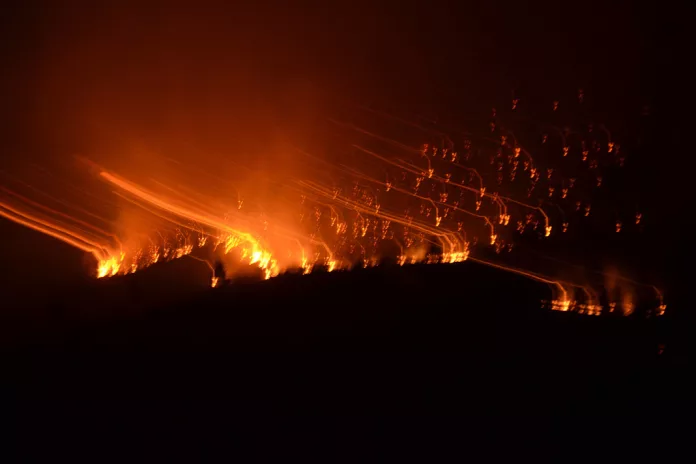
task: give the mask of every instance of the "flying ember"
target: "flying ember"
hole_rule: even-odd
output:
[[[632,289],[645,286],[615,274],[616,290],[603,305],[591,279],[561,278],[563,265],[545,255],[536,244],[548,241],[582,243],[582,232],[592,227],[623,236],[638,231],[650,218],[635,210],[607,214],[615,206],[601,203],[603,187],[621,175],[627,155],[614,135],[603,124],[572,122],[562,128],[524,114],[526,103],[515,96],[507,111],[494,111],[491,119],[478,127],[436,125],[421,118],[349,104],[329,117],[321,117],[315,126],[327,135],[321,142],[290,136],[282,144],[283,153],[298,169],[284,170],[253,162],[230,161],[225,168],[215,167],[203,154],[195,164],[167,153],[148,154],[146,166],[100,164],[98,157],[75,158],[75,168],[84,183],[63,182],[47,168],[40,175],[58,178],[44,191],[45,182],[5,172],[0,203],[0,216],[62,241],[93,256],[97,279],[138,272],[154,264],[187,257],[208,263],[211,287],[219,287],[234,273],[255,270],[266,280],[295,267],[305,273],[320,269],[330,271],[373,265],[388,257],[400,265],[419,263],[459,263],[468,260],[519,275],[550,286],[554,294],[548,308],[594,315],[620,307],[625,315],[632,313],[635,303]],[[558,118],[568,104],[556,100],[548,103],[546,116]],[[657,315],[666,309],[660,290],[648,285],[657,302]],[[583,105],[586,94],[580,89],[576,105]]]

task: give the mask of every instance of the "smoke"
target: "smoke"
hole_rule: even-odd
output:
[[[115,161],[126,163],[142,160],[139,147],[165,154],[174,152],[188,159],[197,159],[200,151],[231,159],[249,152],[261,141],[272,139],[272,123],[278,120],[275,104],[279,92],[290,90],[276,73],[289,69],[283,65],[297,53],[297,42],[277,40],[283,31],[275,29],[276,40],[263,39],[267,29],[249,25],[249,13],[215,7],[193,10],[182,8],[143,6],[113,7],[105,6],[85,8],[48,9],[42,18],[42,39],[38,48],[34,83],[33,122],[47,146],[58,146],[99,157],[96,162]],[[268,29],[280,26],[275,18],[269,18]]]
[[[395,19],[384,24],[364,10],[362,24],[338,11],[324,21],[319,10],[305,11],[286,8],[250,11],[220,3],[190,8],[167,5],[109,5],[102,2],[95,6],[65,5],[32,11],[35,34],[22,71],[28,75],[22,119],[25,129],[21,157],[14,157],[22,172],[12,170],[13,188],[25,195],[40,187],[54,209],[77,219],[70,234],[83,237],[81,222],[97,220],[115,257],[121,249],[150,254],[148,263],[156,262],[160,253],[185,254],[203,236],[212,237],[209,247],[228,247],[241,241],[246,243],[229,256],[263,260],[267,250],[273,250],[279,268],[302,264],[303,259],[318,260],[317,251],[332,255],[323,239],[344,250],[377,249],[377,242],[395,240],[394,226],[401,228],[420,212],[413,233],[438,236],[438,251],[449,242],[453,252],[465,243],[454,231],[455,207],[435,208],[434,200],[470,202],[478,192],[455,192],[449,181],[465,182],[466,177],[448,165],[447,181],[426,180],[417,197],[411,191],[415,176],[424,177],[425,165],[454,163],[437,153],[424,158],[413,149],[423,143],[442,144],[442,129],[418,129],[421,117],[409,122],[360,106],[369,98],[350,100],[354,94],[383,97],[410,107],[420,98],[429,99],[429,76],[450,75],[460,89],[463,73],[450,72],[451,62],[443,57],[427,67],[418,61],[426,53],[420,47],[420,16],[412,15],[405,25],[411,33],[402,35]],[[470,217],[465,230],[485,243],[490,236],[500,254],[505,245],[498,230]],[[432,45],[442,37],[462,39],[453,26],[431,35]],[[393,87],[382,94],[364,83],[382,79]],[[567,272],[569,281],[585,281],[584,270]],[[414,247],[410,252],[398,251],[422,260],[427,249]],[[481,214],[493,218],[496,203],[487,201]],[[341,96],[349,105],[334,105],[325,95]],[[135,254],[120,264],[129,269],[139,258]],[[360,229],[363,242],[349,238]],[[539,262],[530,260],[530,267],[545,267]]]
[[[161,235],[180,237],[178,246],[196,240],[197,229],[215,232],[210,225],[199,224],[177,213],[165,213],[139,199],[127,195],[100,179],[99,173],[105,170],[126,178],[173,205],[186,205],[221,219],[233,217],[267,241],[278,240],[278,235],[292,236],[297,219],[287,206],[289,183],[306,173],[296,147],[321,138],[314,123],[323,106],[316,84],[297,75],[321,78],[320,74],[302,64],[307,58],[303,28],[297,28],[289,14],[248,11],[220,4],[195,9],[151,4],[145,5],[65,5],[33,11],[31,21],[37,31],[24,73],[31,78],[24,82],[31,96],[24,103],[26,140],[20,144],[25,152],[8,176],[22,184],[18,190],[34,199],[39,185],[45,197],[63,200],[52,208],[89,222],[97,215],[103,227],[114,250],[146,248]],[[271,226],[266,225],[269,213],[274,214]]]

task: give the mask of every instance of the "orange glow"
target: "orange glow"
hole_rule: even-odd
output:
[[[140,272],[153,265],[175,259],[193,259],[207,263],[212,288],[234,281],[221,273],[247,272],[247,267],[267,280],[289,269],[302,269],[304,275],[320,269],[332,272],[357,266],[372,267],[388,256],[402,266],[417,263],[457,263],[472,261],[549,285],[554,295],[547,306],[557,311],[599,315],[603,310],[588,282],[559,280],[560,271],[538,272],[534,261],[512,266],[521,237],[544,240],[554,234],[547,244],[573,239],[583,231],[574,221],[591,222],[604,215],[607,205],[589,195],[605,181],[610,186],[611,176],[602,169],[607,154],[619,152],[608,133],[600,140],[569,130],[552,130],[543,136],[550,159],[540,159],[504,124],[490,124],[494,133],[486,133],[481,141],[468,137],[454,141],[442,130],[370,109],[361,109],[373,116],[407,125],[419,134],[408,141],[381,134],[371,127],[330,119],[326,133],[339,132],[343,150],[290,143],[268,149],[277,157],[257,162],[231,143],[225,156],[189,155],[189,162],[147,153],[144,162],[97,164],[81,157],[79,166],[94,175],[88,179],[101,187],[78,187],[80,202],[37,201],[10,188],[1,187],[0,216],[55,238],[95,257],[94,272],[99,279]],[[629,235],[643,217],[633,209],[626,217],[636,219],[605,224],[603,230]],[[619,306],[627,316],[634,311],[636,296],[625,294]],[[563,166],[575,163],[589,173],[564,171]],[[660,298],[657,314],[664,314],[666,306]],[[596,213],[590,218],[590,201],[595,201]],[[93,194],[100,188],[109,190],[108,196]],[[606,311],[615,312],[616,303],[610,303]],[[556,112],[560,103],[554,100],[552,108]],[[511,109],[519,108],[516,97]],[[290,161],[275,164],[276,158]]]

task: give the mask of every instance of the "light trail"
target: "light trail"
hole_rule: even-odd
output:
[[[210,174],[203,163],[187,163],[169,156],[151,157],[147,161],[158,169],[131,170],[148,174],[129,178],[130,169],[112,170],[84,157],[78,160],[111,190],[107,199],[93,189],[72,183],[45,169],[41,172],[56,179],[56,185],[89,198],[90,204],[64,200],[18,179],[15,184],[31,192],[20,192],[0,185],[0,192],[13,201],[0,201],[0,215],[62,241],[95,257],[98,277],[137,272],[155,263],[187,256],[206,263],[212,272],[211,286],[219,286],[225,277],[217,275],[213,260],[222,259],[233,268],[232,257],[247,265],[260,268],[267,279],[291,267],[301,267],[306,273],[321,266],[335,271],[359,264],[372,265],[393,249],[399,265],[418,262],[449,263],[470,260],[549,285],[554,289],[553,309],[601,314],[596,291],[585,282],[563,280],[508,263],[501,252],[510,252],[522,242],[519,237],[555,237],[597,217],[589,215],[592,204],[601,214],[604,204],[595,198],[596,185],[611,177],[604,167],[617,164],[618,138],[602,125],[561,130],[552,125],[535,124],[559,135],[552,138],[505,127],[503,114],[495,110],[489,132],[478,134],[457,129],[448,134],[428,121],[419,122],[371,108],[357,107],[369,115],[368,121],[346,123],[335,117],[326,117],[326,133],[335,132],[323,146],[303,149],[291,140],[296,167],[290,175],[271,163],[262,172],[238,160],[214,159],[226,168]],[[633,210],[627,221],[614,221],[604,227],[630,233],[642,224],[643,216]],[[515,96],[511,109],[518,120],[523,109]],[[661,292],[656,288],[660,308],[666,308]],[[539,154],[527,139],[539,140]],[[223,174],[229,168],[234,181]],[[625,301],[627,309],[635,302]]]

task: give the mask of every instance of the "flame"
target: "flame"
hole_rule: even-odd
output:
[[[633,300],[633,296],[631,292],[625,291],[624,290],[622,299],[622,303],[623,315],[627,316],[631,315],[634,311],[635,308]]]
[[[118,274],[125,256],[123,253],[119,257],[113,256],[103,260],[99,260],[97,271],[97,277],[101,278]]]
[[[571,310],[575,308],[576,302],[566,298],[560,299],[552,300],[552,304],[551,309],[558,311],[566,312]]]
[[[331,272],[357,264],[373,267],[384,257],[380,249],[385,242],[394,247],[399,266],[414,263],[456,263],[473,260],[552,285],[557,295],[549,304],[552,309],[598,316],[604,309],[591,298],[574,300],[565,290],[587,291],[585,283],[563,281],[503,263],[504,257],[483,261],[475,244],[489,242],[496,252],[511,251],[520,235],[550,236],[554,227],[566,233],[573,216],[589,217],[591,209],[586,193],[612,179],[603,166],[604,154],[618,152],[619,146],[581,131],[557,130],[561,150],[549,150],[553,159],[536,162],[534,156],[506,126],[493,124],[480,148],[468,139],[458,148],[441,129],[426,128],[420,123],[366,108],[378,117],[387,118],[420,130],[430,142],[412,146],[354,124],[331,120],[332,127],[379,141],[381,149],[349,143],[350,155],[338,161],[293,147],[292,155],[302,160],[303,172],[291,176],[268,170],[278,188],[271,201],[223,180],[217,185],[226,195],[218,195],[184,182],[163,181],[169,177],[148,171],[147,180],[131,175],[135,169],[123,173],[86,161],[90,169],[115,197],[154,222],[153,227],[106,224],[85,217],[83,204],[63,209],[34,200],[2,186],[0,216],[58,239],[95,257],[97,278],[105,278],[136,272],[160,262],[188,257],[201,260],[201,256],[238,260],[243,265],[258,268],[267,280],[290,268],[300,268],[306,274],[320,268]],[[635,221],[609,223],[606,228],[627,235],[634,226],[642,224],[642,214],[633,212]],[[582,146],[582,166],[568,178],[562,167],[570,162],[576,146]],[[189,175],[214,176],[193,163],[178,169]],[[621,306],[626,314],[633,312],[633,296],[625,296]],[[227,281],[212,270],[211,288]],[[607,206],[596,200],[597,216],[602,217]],[[529,176],[516,176],[520,159]],[[569,233],[549,242],[572,239],[575,233]],[[543,143],[551,143],[555,135],[543,134]],[[666,307],[661,299],[657,313],[663,315]],[[516,228],[506,228],[511,219]]]

